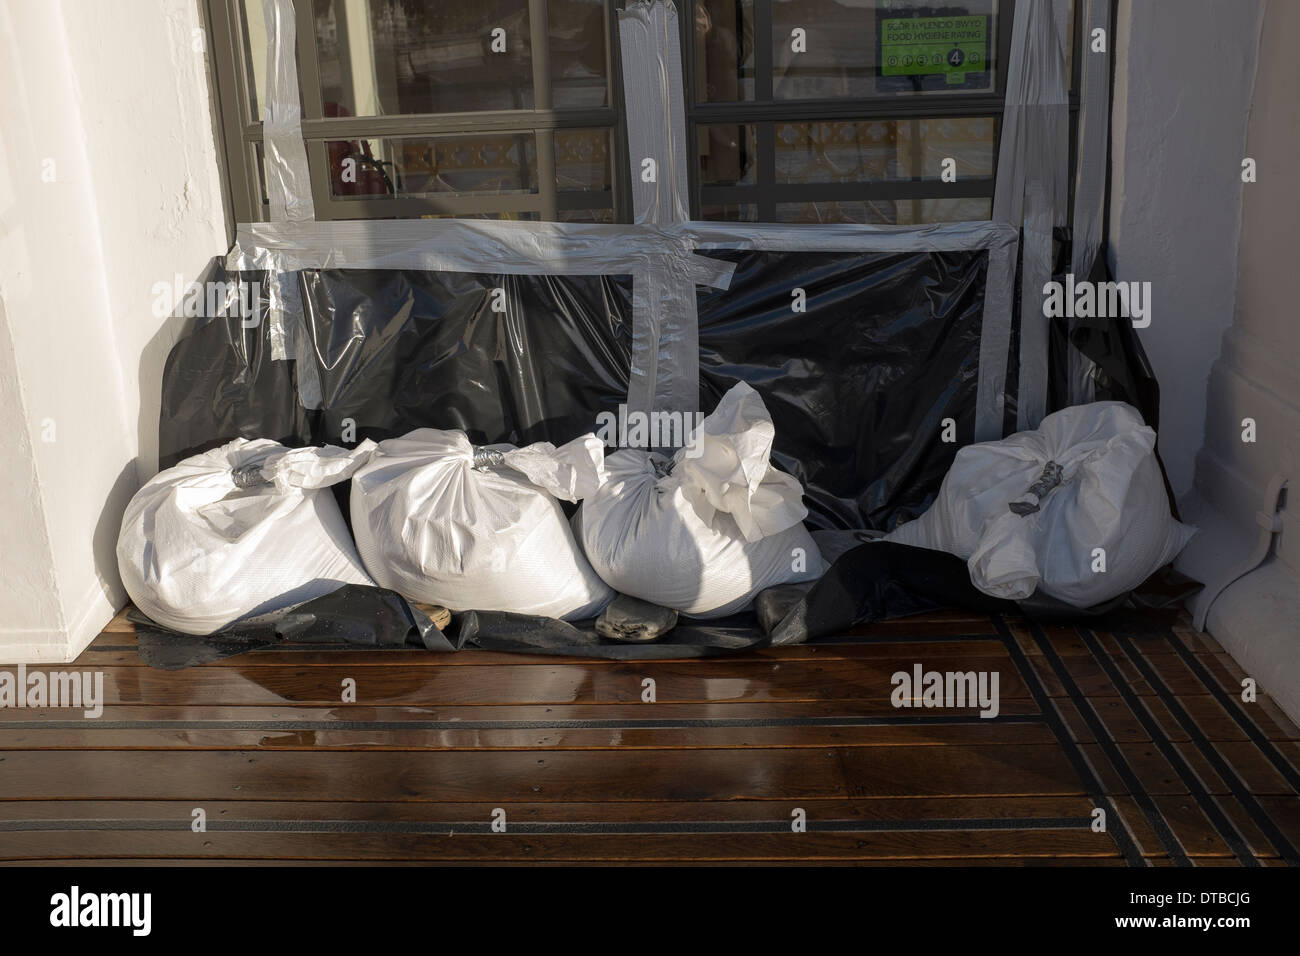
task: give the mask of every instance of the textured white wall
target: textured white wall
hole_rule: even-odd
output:
[[[1295,232],[1300,190],[1291,168],[1300,152],[1300,62],[1294,54],[1295,38],[1300,36],[1300,4],[1290,0],[1267,0],[1245,151],[1257,163],[1257,181],[1243,187],[1235,320],[1223,339],[1222,353],[1210,377],[1205,410],[1205,443],[1197,459],[1195,492],[1184,501],[1184,510],[1204,529],[1180,559],[1180,568],[1205,581],[1219,584],[1245,567],[1260,533],[1255,512],[1273,508],[1263,495],[1274,474],[1289,479],[1289,505],[1282,512],[1281,533],[1264,564],[1223,591],[1208,608],[1207,628],[1293,719],[1300,720],[1300,508],[1300,368],[1300,314],[1295,295]],[[1242,419],[1253,418],[1257,428],[1255,443],[1242,442]]]
[[[157,394],[162,366],[173,329],[153,314],[153,284],[179,273],[189,281],[226,245],[205,55],[194,36],[201,23],[196,0],[119,0],[105,4],[77,0],[9,0],[0,7],[0,292],[12,360],[1,364],[0,412],[26,434],[27,463],[13,462],[3,485],[7,494],[21,495],[23,473],[35,475],[39,491],[26,532],[7,541],[6,563],[32,569],[27,579],[0,579],[0,663],[18,654],[31,637],[8,632],[15,614],[42,601],[39,592],[56,595],[59,613],[49,624],[60,657],[80,650],[124,601],[113,554],[121,512],[142,477],[152,473],[156,456]]]
[[[1245,153],[1257,162],[1258,180],[1244,187],[1238,267],[1235,321],[1223,340],[1223,351],[1211,377],[1207,401],[1205,445],[1198,459],[1196,491],[1216,508],[1253,531],[1253,515],[1273,474],[1290,478],[1292,501],[1300,500],[1300,310],[1295,291],[1295,244],[1300,192],[1292,167],[1300,151],[1300,62],[1292,51],[1300,32],[1300,4],[1290,0],[1268,0]],[[1286,528],[1277,555],[1300,575],[1300,510],[1288,509]],[[1243,418],[1257,421],[1257,442],[1241,441]]]
[[[1180,497],[1192,488],[1195,458],[1204,437],[1207,379],[1234,311],[1242,185],[1240,175],[1261,24],[1262,0],[1120,0],[1114,38],[1116,59],[1112,147],[1111,266],[1119,280],[1152,281],[1153,320],[1140,334],[1162,388],[1160,448],[1175,493]]]

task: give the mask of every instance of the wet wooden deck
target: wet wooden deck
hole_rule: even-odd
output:
[[[107,705],[98,720],[67,710],[0,709],[0,861],[98,862],[666,863],[982,865],[1280,865],[1300,863],[1300,732],[1268,698],[1242,703],[1240,669],[1214,642],[1181,622],[1129,635],[948,612],[863,628],[848,643],[769,649],[739,657],[634,663],[468,651],[446,656],[411,650],[264,650],[172,673],[142,664],[131,624],[119,615],[74,666],[103,672]],[[926,670],[998,672],[1001,713],[992,720],[966,710],[895,709],[890,676],[920,663]],[[356,681],[356,703],[340,702],[346,678]],[[656,702],[642,702],[644,678],[655,680]],[[1105,831],[1092,829],[1096,807],[1106,812]]]

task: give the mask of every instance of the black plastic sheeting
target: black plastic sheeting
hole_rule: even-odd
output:
[[[160,468],[236,438],[271,438],[293,446],[397,437],[419,427],[459,428],[477,443],[551,441],[559,445],[593,428],[599,411],[615,412],[627,395],[631,348],[631,278],[626,276],[532,276],[396,271],[327,270],[298,273],[304,321],[314,367],[301,370],[293,358],[273,360],[265,296],[260,307],[261,322],[246,330],[238,317],[208,316],[174,346],[164,369],[159,446]],[[318,409],[306,409],[300,399],[300,377],[319,381],[322,400]],[[267,276],[257,273],[227,274],[218,269],[212,280],[255,282],[268,289]],[[493,310],[502,288],[504,311]]]
[[[284,609],[236,622],[209,636],[182,634],[158,625],[135,608],[127,613],[136,628],[138,653],[147,665],[168,670],[183,669],[265,648],[316,650],[356,648],[381,649],[419,648],[436,653],[475,649],[634,660],[711,656],[741,652],[767,642],[752,613],[716,621],[683,623],[653,644],[629,644],[609,640],[595,633],[593,620],[573,624],[549,618],[501,612],[466,612],[444,634],[425,614],[390,589],[348,584],[330,594]]]
[[[550,441],[559,445],[593,428],[598,411],[614,411],[627,397],[632,336],[630,278],[599,276],[487,275],[434,272],[339,270],[302,273],[304,311],[322,385],[323,409],[314,433],[318,441],[339,443],[345,418],[355,422],[356,439],[398,437],[418,427],[464,430],[474,443]],[[493,311],[494,289],[504,289],[504,312]]]
[[[431,620],[394,591],[376,587],[348,584],[328,594],[294,606],[235,622],[208,636],[182,634],[158,625],[135,608],[126,615],[135,625],[140,657],[151,666],[171,670],[197,665],[267,647],[293,645],[318,649],[345,646],[376,648],[414,646],[433,651],[455,650]]]
[[[708,256],[737,263],[729,290],[698,290],[701,408],[709,410],[735,381],[745,381],[761,394],[775,424],[774,463],[803,482],[811,529],[891,529],[922,514],[933,500],[958,448],[974,440],[976,394],[988,254],[986,250],[885,254],[709,250]],[[792,311],[792,289],[806,292],[806,312]],[[941,441],[944,418],[956,422],[956,442]]]
[[[889,542],[870,542],[845,551],[768,632],[769,642],[775,645],[807,643],[838,635],[853,626],[947,609],[957,609],[992,614],[1022,615],[1042,622],[1087,620],[1091,625],[1111,627],[1133,633],[1146,633],[1159,623],[1150,612],[1174,610],[1199,591],[1203,585],[1167,567],[1156,572],[1135,591],[1091,608],[1077,609],[1045,596],[1034,595],[1025,601],[1015,602],[986,595],[972,585],[965,561],[948,553]]]
[[[309,414],[299,402],[295,363],[273,359],[265,296],[257,300],[256,324],[246,329],[240,316],[201,315],[190,332],[174,345],[163,368],[159,433],[159,467],[163,470],[186,458],[240,437],[273,439],[291,447],[314,444]],[[268,288],[265,273],[228,274],[218,266],[208,272],[210,281]]]
[[[1074,318],[1075,327],[1072,333],[1068,331],[1069,318],[1053,318],[1052,335],[1049,344],[1049,377],[1048,412],[1069,406],[1067,369],[1068,357],[1067,340],[1096,365],[1091,375],[1096,401],[1123,401],[1137,409],[1146,424],[1155,429],[1159,427],[1160,390],[1154,372],[1136,331],[1129,320],[1110,317]],[[1059,227],[1055,232],[1057,243],[1057,257],[1053,271],[1053,280],[1063,283],[1069,272],[1072,252],[1072,229]],[[1104,256],[1099,253],[1087,278],[1092,283],[1109,282],[1113,279]]]

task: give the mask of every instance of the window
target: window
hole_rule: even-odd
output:
[[[1013,0],[966,0],[957,4],[931,0],[686,0],[683,29],[687,68],[688,136],[696,162],[692,171],[693,214],[705,219],[814,223],[841,222],[904,224],[989,218],[990,214],[1013,10]],[[940,26],[958,28],[960,37],[940,60],[925,31]],[[956,182],[943,182],[944,159],[955,159]]]
[[[1014,0],[677,0],[683,36],[692,215],[707,220],[908,224],[990,217]],[[307,146],[317,217],[327,219],[461,216],[627,223],[632,217],[614,0],[294,0],[300,24],[297,52]],[[213,31],[221,116],[236,217],[243,222],[268,218],[261,144],[267,50],[261,0],[206,0]],[[938,21],[962,29],[941,63],[925,32]],[[955,160],[956,182],[944,182],[945,159]],[[1071,171],[1077,96],[1071,92]],[[1077,58],[1071,55],[1072,91],[1077,88]]]
[[[303,123],[318,219],[339,219],[462,216],[602,222],[626,219],[620,115],[621,87],[613,43],[613,8],[602,0],[295,0]],[[262,145],[267,47],[261,0],[207,0],[215,43],[218,88],[236,218],[244,222],[268,218]]]

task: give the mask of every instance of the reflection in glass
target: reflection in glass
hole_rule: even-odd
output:
[[[944,117],[858,121],[831,121],[808,123],[777,123],[775,130],[776,157],[775,172],[777,183],[813,183],[894,180],[939,180],[943,172],[943,159],[954,158],[959,178],[992,176],[997,125],[993,117]]]
[[[488,195],[529,194],[537,192],[536,142],[532,132],[333,141],[326,143],[330,169],[331,193],[335,198],[346,198],[448,194]]]
[[[554,131],[556,179],[558,191],[608,191],[612,190],[611,137],[609,129],[596,128],[592,129],[559,129]]]
[[[925,199],[810,202],[794,203],[777,203],[776,208],[776,220],[780,222],[809,224],[822,223],[856,223],[894,225],[909,225],[929,223],[986,220],[991,217],[992,200],[988,198],[927,198]]]
[[[607,105],[606,16],[604,0],[550,0],[547,4],[552,103],[555,109],[593,108]]]
[[[718,124],[702,124],[697,127],[700,181],[704,185],[739,185],[755,183],[757,174],[757,152],[756,127],[752,125]]]
[[[750,203],[730,203],[706,205],[701,208],[701,219],[707,221],[757,222],[757,205]]]
[[[530,29],[527,0],[316,0],[315,34],[323,116],[361,116],[522,109],[533,108]]]
[[[755,99],[754,70],[754,31],[753,0],[697,0],[695,23],[696,37],[694,71],[698,102],[734,102]]]

